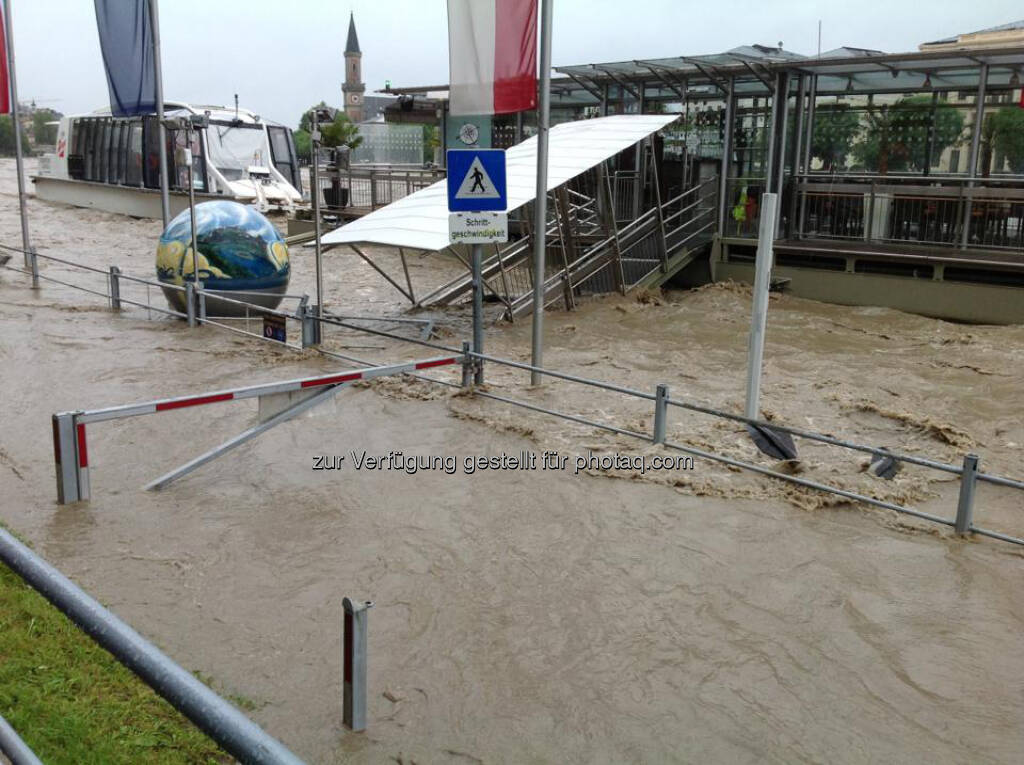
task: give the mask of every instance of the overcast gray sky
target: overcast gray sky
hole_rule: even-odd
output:
[[[293,127],[304,108],[323,99],[334,106],[341,103],[340,85],[349,12],[355,12],[368,93],[383,87],[386,78],[396,85],[425,85],[447,83],[446,0],[160,0],[165,92],[168,99],[229,105],[237,91],[242,105]],[[786,49],[811,55],[817,51],[817,20],[823,20],[822,50],[848,45],[895,52],[913,50],[922,42],[1024,18],[1020,0],[778,0],[554,0],[553,64],[560,65],[719,52],[743,43],[783,44]],[[92,0],[12,0],[19,97],[69,113],[90,111],[108,103]]]

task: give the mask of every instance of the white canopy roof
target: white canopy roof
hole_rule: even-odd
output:
[[[327,234],[321,239],[324,244],[369,243],[436,251],[449,246],[449,235],[446,181],[441,181],[369,214]],[[549,133],[548,190],[552,190],[673,122],[679,115],[618,115],[555,125]],[[536,138],[532,137],[506,151],[508,198],[508,210],[512,211],[533,200],[536,194]]]

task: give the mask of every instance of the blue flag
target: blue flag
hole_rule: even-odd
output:
[[[148,0],[94,0],[100,44],[107,77],[111,110],[116,117],[155,112],[156,94],[153,37]]]

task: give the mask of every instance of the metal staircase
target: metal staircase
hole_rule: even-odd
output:
[[[658,287],[696,259],[711,242],[716,222],[718,177],[707,178],[660,205],[656,204],[620,229],[614,219],[619,207],[610,183],[601,201],[562,187],[555,191],[546,233],[548,253],[547,272],[543,292],[545,306],[562,299],[568,309],[573,307],[576,295],[618,291],[625,294],[633,289]],[[504,318],[514,321],[533,312],[532,241],[531,235],[496,250],[483,264],[484,288],[505,305]],[[443,286],[419,301],[419,305],[448,305],[470,295],[473,278],[468,273]]]

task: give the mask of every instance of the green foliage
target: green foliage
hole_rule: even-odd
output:
[[[363,142],[363,137],[358,135],[358,127],[343,111],[335,110],[335,117],[332,123],[319,123],[322,138],[321,145],[328,148],[343,147],[354,149],[360,146]],[[311,151],[309,136],[312,126],[312,110],[319,108],[334,109],[322,101],[304,112],[300,118],[299,131],[294,134],[297,151],[301,157],[309,158]],[[305,133],[305,137],[300,138],[301,133]]]
[[[299,129],[293,133],[293,137],[298,157],[304,161],[309,161],[311,156],[311,138],[308,130]]]
[[[213,742],[95,643],[5,566],[0,565],[0,712],[44,762],[71,765],[105,765],[109,763],[225,763],[231,761]]]
[[[822,162],[825,170],[829,172],[844,169],[846,164],[846,159],[853,149],[854,140],[860,129],[859,115],[845,104],[824,104],[817,107],[814,114],[814,126],[811,144],[811,155]]]
[[[312,113],[314,109],[321,108],[331,108],[322,99],[319,103],[310,107],[303,112],[300,118],[299,125],[299,130],[309,133],[311,129],[312,121]]]
[[[854,146],[853,152],[858,161],[865,169],[885,174],[891,170],[923,170],[925,166],[929,131],[932,121],[933,105],[932,96],[924,95],[904,98],[891,106],[871,107],[866,113],[866,128],[864,139]],[[960,142],[964,126],[964,117],[958,109],[943,101],[938,101],[934,106],[934,133],[931,157],[934,162],[945,149]]]
[[[322,145],[326,147],[347,147],[351,149],[358,148],[363,142],[363,137],[358,135],[359,129],[344,112],[339,111],[332,123],[321,125]]]
[[[436,149],[440,146],[440,131],[438,126],[427,125],[423,125],[424,163],[434,162]]]
[[[1009,166],[1010,172],[1017,173],[1024,173],[1024,109],[1017,107],[1004,107],[992,114],[986,121],[990,126],[992,135],[991,140],[996,153],[1004,157]]]
[[[0,115],[0,156],[13,156],[15,153],[15,143],[12,117],[9,115]]]
[[[45,123],[55,121],[59,119],[60,115],[56,112],[50,109],[37,109],[32,116],[32,133],[35,145],[44,144],[51,145],[56,143],[57,125],[48,125]]]

